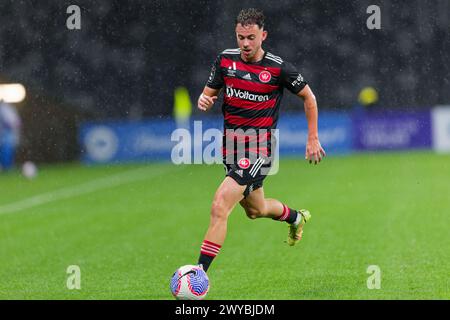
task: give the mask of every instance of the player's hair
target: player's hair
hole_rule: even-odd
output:
[[[250,8],[246,9],[242,9],[238,15],[236,19],[236,24],[241,24],[242,26],[246,26],[254,24],[258,25],[260,29],[264,27],[265,18],[264,13],[260,10],[253,8]]]

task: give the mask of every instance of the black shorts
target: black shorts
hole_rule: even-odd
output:
[[[263,181],[266,177],[270,169],[270,164],[266,159],[262,158],[258,158],[254,163],[250,163],[248,159],[244,158],[235,164],[230,164],[224,163],[225,168],[226,172],[226,176],[233,178],[239,185],[245,185],[247,186],[243,194],[245,198],[253,191],[263,186]]]

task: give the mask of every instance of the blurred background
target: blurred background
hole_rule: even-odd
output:
[[[108,155],[94,160],[87,152],[90,142],[86,142],[86,124],[112,122],[119,124],[148,120],[168,119],[172,117],[177,94],[187,113],[197,117],[196,100],[204,85],[215,56],[225,48],[235,48],[234,19],[242,7],[258,7],[266,13],[269,36],[264,48],[297,66],[316,94],[321,112],[351,112],[355,110],[398,111],[426,111],[437,105],[450,104],[450,4],[449,0],[371,1],[304,0],[300,1],[173,1],[120,1],[98,0],[61,1],[3,0],[0,4],[0,82],[21,84],[27,92],[25,98],[14,105],[20,116],[20,139],[15,157],[17,161],[52,162],[81,160],[92,161],[107,161]],[[146,148],[144,158],[150,159],[156,154],[163,158],[160,140],[147,121],[147,133]],[[370,15],[366,11],[371,3],[381,7],[381,30],[369,30],[365,24]],[[81,8],[81,30],[68,30],[66,20],[72,15],[65,11],[73,3]],[[302,103],[295,97],[286,93],[281,110],[302,113]],[[94,143],[99,148],[123,143],[121,136],[112,140],[104,130],[99,139],[95,133]],[[426,120],[421,117],[418,129],[432,132]],[[126,157],[111,156],[111,160],[131,160]],[[420,147],[432,147],[430,138]],[[221,109],[217,105],[213,113],[220,115]]]
[[[450,299],[450,196],[450,0],[344,0],[213,1],[89,0],[0,0],[0,299],[173,299],[169,289],[169,279],[178,266],[195,263],[209,219],[211,201],[224,173],[219,154],[217,167],[207,165],[218,156],[211,144],[220,148],[223,119],[219,100],[209,113],[197,111],[196,101],[209,76],[212,63],[222,50],[235,47],[235,18],[242,8],[255,7],[264,10],[269,36],[263,48],[295,65],[313,89],[319,105],[319,137],[328,157],[317,167],[304,161],[307,127],[302,100],[286,91],[278,121],[281,160],[278,173],[268,178],[263,191],[293,208],[309,208],[314,217],[299,248],[285,246],[286,227],[267,219],[249,220],[239,205],[231,216],[225,249],[210,272],[212,284],[208,299]],[[369,285],[368,265],[382,269],[382,290],[372,290]],[[367,21],[375,14],[366,12],[371,4],[380,7],[381,29],[368,30]],[[72,290],[70,269],[74,266],[81,270],[82,290]],[[80,29],[66,27],[77,27],[74,5],[79,7]],[[204,165],[173,165],[194,162]]]

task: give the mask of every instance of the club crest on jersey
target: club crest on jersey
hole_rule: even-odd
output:
[[[271,79],[271,73],[267,71],[262,71],[259,75],[259,79],[261,82],[266,83],[270,81]]]
[[[242,158],[238,161],[238,165],[241,169],[245,169],[244,170],[249,168],[250,164],[250,160],[247,158]]]

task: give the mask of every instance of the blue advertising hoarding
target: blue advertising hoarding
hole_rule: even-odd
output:
[[[430,111],[425,112],[379,113],[356,117],[354,120],[354,131],[353,133],[355,150],[398,150],[431,148],[432,143],[431,132],[431,120]]]
[[[169,119],[160,119],[153,121],[131,122],[116,122],[86,123],[81,126],[80,133],[80,142],[83,152],[82,160],[87,163],[103,163],[154,160],[165,160],[170,159],[170,153],[173,147],[173,143],[171,140],[171,134],[176,127],[174,121]],[[166,157],[169,153],[169,158]]]
[[[223,118],[219,116],[207,116],[196,119],[192,119],[185,129],[178,127],[173,119],[153,119],[137,122],[114,122],[86,123],[81,126],[79,137],[83,152],[82,161],[86,163],[114,163],[156,160],[157,161],[173,161],[175,152],[181,143],[187,145],[190,151],[190,163],[211,163],[203,155],[212,149],[219,150],[222,142],[221,137],[223,126]],[[352,147],[352,126],[350,117],[344,114],[326,113],[321,113],[319,128],[319,136],[322,144],[328,154],[349,153]],[[279,147],[280,155],[304,156],[307,137],[307,124],[304,113],[286,114],[280,117],[278,124],[279,134]],[[215,152],[215,163],[221,163],[221,155]]]
[[[323,112],[320,114],[319,129],[319,139],[322,146],[329,155],[336,154],[342,154],[349,153],[352,149],[352,122],[350,117],[344,113],[331,113]],[[286,113],[281,116],[278,124],[279,134],[280,155],[304,156],[305,152],[308,133],[307,121],[304,114],[300,113],[291,114]]]

